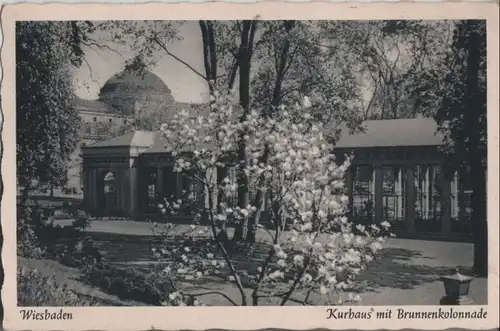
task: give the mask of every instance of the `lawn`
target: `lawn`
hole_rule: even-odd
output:
[[[385,244],[379,258],[369,264],[366,270],[361,273],[354,291],[362,297],[361,305],[436,305],[444,294],[444,288],[438,278],[443,275],[450,274],[458,265],[468,270],[472,264],[473,245],[466,243],[457,243],[389,238]],[[117,267],[146,271],[155,266],[156,262],[151,259],[151,242],[161,238],[152,236],[151,224],[142,222],[120,221],[94,221],[87,231],[107,262]],[[76,292],[97,298],[107,305],[136,305],[140,303],[128,300],[109,293],[91,283],[83,281],[81,271],[73,268],[66,267],[55,261],[46,261],[28,260],[24,262],[36,267],[42,272],[55,275],[58,280],[68,283],[68,287]],[[238,303],[240,296],[235,285],[226,280],[213,277],[207,277],[198,281],[183,284],[188,292],[197,293],[216,290],[222,292]],[[487,280],[479,278],[472,281],[470,297],[478,304],[485,304],[487,300]],[[208,305],[227,305],[227,301],[218,295],[208,295],[203,298]],[[238,269],[242,270],[254,267],[243,259],[234,257]],[[263,232],[258,235],[260,240],[266,241],[267,234]],[[189,226],[179,225],[177,231],[183,231]],[[259,248],[264,249],[262,242],[254,254],[260,255]],[[271,305],[277,303],[269,300],[263,304]],[[65,225],[66,221],[58,221],[58,224]]]

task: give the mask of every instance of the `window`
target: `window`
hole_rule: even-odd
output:
[[[441,228],[441,167],[437,165],[418,165],[415,170],[415,204],[416,224],[417,230],[427,232],[439,232]]]
[[[454,177],[451,183],[451,195],[450,199],[451,205],[452,231],[454,232],[467,233],[471,233],[472,229],[472,205],[471,201],[472,193],[472,182],[469,168],[466,164],[464,167],[455,172]]]
[[[97,122],[97,117],[93,117],[93,121],[96,122]]]
[[[406,202],[406,174],[404,168],[396,165],[392,166],[384,166],[382,169],[382,203],[383,210],[382,219],[391,223],[392,228],[400,228],[404,226]]]
[[[108,123],[113,123],[111,122],[113,121],[111,117],[108,121],[110,122]]]
[[[146,212],[153,212],[157,211],[157,194],[158,189],[156,185],[157,184],[156,179],[156,168],[152,167],[147,167],[149,168],[145,168],[145,177],[146,201],[145,199],[146,205]]]
[[[352,203],[352,213],[353,221],[361,223],[370,224],[372,221],[374,209],[374,183],[373,178],[374,174],[373,167],[366,165],[352,166],[353,176],[353,191],[351,205]]]
[[[127,119],[123,119],[123,123],[124,125],[127,124]]]

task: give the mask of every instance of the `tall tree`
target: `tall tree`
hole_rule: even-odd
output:
[[[453,45],[448,62],[448,73],[445,77],[443,84],[443,96],[442,103],[436,118],[441,125],[441,129],[445,134],[448,142],[446,150],[452,161],[451,168],[457,168],[464,167],[465,173],[469,176],[472,186],[472,218],[474,226],[474,269],[479,275],[486,276],[488,272],[488,242],[486,202],[487,140],[486,79],[486,21],[473,20],[459,21],[455,27]]]
[[[392,20],[388,21],[355,21],[351,22],[333,21],[324,22],[326,34],[331,38],[342,37],[341,45],[350,49],[348,53],[351,57],[364,90],[365,97],[361,106],[364,119],[378,119],[411,118],[419,115],[434,116],[436,107],[425,108],[421,106],[419,95],[424,72],[431,70],[437,70],[441,66],[451,44],[452,28],[452,22],[446,21],[437,21]],[[334,44],[331,48],[335,51],[338,46]]]
[[[360,123],[356,104],[359,100],[359,92],[348,64],[349,54],[340,52],[323,52],[321,44],[323,28],[317,22],[303,21],[199,21],[203,49],[204,73],[199,71],[170,50],[168,42],[181,38],[175,34],[173,25],[159,30],[156,23],[144,27],[144,23],[126,22],[111,24],[114,38],[118,38],[119,43],[132,38],[142,44],[134,44],[139,56],[146,60],[154,61],[155,55],[162,54],[174,58],[207,81],[209,91],[213,92],[217,88],[236,90],[241,108],[240,119],[243,124],[250,109],[262,109],[261,105],[266,105],[263,116],[272,116],[280,104],[293,104],[300,101],[306,95],[314,95],[323,99],[308,109],[324,121],[336,125],[347,122],[351,127]],[[250,203],[250,196],[244,173],[238,172],[238,184],[240,188],[238,194],[239,204],[242,208]],[[258,217],[235,229],[235,239],[245,238],[252,241]],[[239,168],[243,169],[247,159],[243,134],[238,144]],[[251,198],[265,199],[261,193]],[[140,29],[136,24],[142,24]]]
[[[17,123],[17,171],[19,184],[24,186],[23,201],[27,198],[29,191],[36,185],[48,185],[52,186],[64,184],[66,178],[68,161],[77,143],[80,120],[78,115],[71,105],[73,96],[71,82],[70,67],[82,65],[83,59],[83,52],[79,45],[86,39],[85,35],[93,30],[93,25],[89,22],[46,22],[25,21],[16,23],[16,91],[17,109],[16,113]]]

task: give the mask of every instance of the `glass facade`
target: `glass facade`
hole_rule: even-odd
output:
[[[472,183],[470,178],[466,174],[469,169],[462,169],[454,173],[453,179],[451,183],[451,190],[450,195],[451,207],[452,231],[458,233],[472,233],[472,208],[471,204],[472,190]]]
[[[369,165],[361,165],[357,166],[353,165],[351,169],[353,183],[352,183],[351,210],[353,220],[357,223],[364,224],[372,224],[374,217],[374,200],[375,196],[374,175],[373,167]]]
[[[358,224],[370,224],[385,221],[390,222],[392,230],[409,230],[424,233],[436,233],[447,231],[461,233],[471,233],[471,206],[470,202],[471,192],[470,182],[464,176],[460,177],[458,172],[451,181],[444,178],[441,165],[437,164],[402,165],[389,165],[376,166],[363,164],[365,165],[351,165],[351,185],[352,189],[350,193],[351,203],[350,214],[352,221]],[[378,177],[376,171],[380,172]]]
[[[418,165],[416,167],[414,179],[416,192],[415,197],[415,224],[417,231],[426,232],[440,232],[442,227],[441,220],[442,220],[441,209],[441,176],[440,178],[441,169],[439,165]]]
[[[392,229],[403,229],[404,227],[406,200],[406,173],[404,168],[399,166],[384,166],[382,169],[382,201],[383,207],[382,220],[391,223]]]

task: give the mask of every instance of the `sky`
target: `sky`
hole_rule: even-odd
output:
[[[73,78],[76,96],[85,99],[97,99],[100,88],[109,78],[123,70],[126,61],[133,57],[132,47],[112,45],[108,45],[121,54],[105,48],[85,48],[85,63],[74,71]],[[207,97],[207,89],[206,82],[181,63],[168,55],[158,54],[156,65],[148,69],[162,79],[170,89],[175,100],[179,102],[199,103],[205,101]],[[182,40],[169,43],[169,51],[188,63],[198,71],[204,73],[202,45],[201,35],[197,21],[188,21],[180,27],[179,34]],[[97,40],[102,36],[96,35],[92,36]]]
[[[124,46],[113,44],[109,44],[115,51],[104,48],[88,48],[84,49],[86,63],[74,71],[74,83],[76,95],[84,99],[97,99],[100,89],[107,80],[124,69],[126,61],[134,57],[134,52],[131,46]],[[195,103],[207,102],[208,98],[207,83],[189,68],[163,52],[155,53],[156,64],[148,69],[162,79],[171,90],[173,98],[178,102]],[[204,73],[202,42],[200,29],[197,21],[188,21],[180,26],[178,35],[182,40],[169,42],[167,46],[171,52],[186,62],[200,73]],[[97,32],[92,37],[102,43],[104,38],[110,36],[101,32]],[[371,89],[366,89],[363,94],[364,99],[368,100],[372,94]]]

